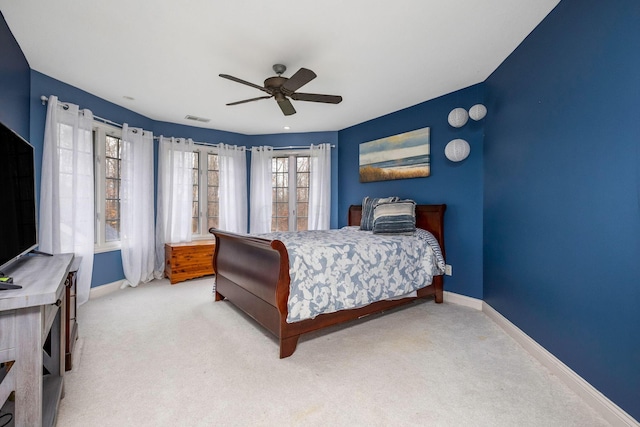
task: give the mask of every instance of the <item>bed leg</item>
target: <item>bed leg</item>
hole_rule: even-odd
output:
[[[288,357],[292,355],[296,349],[298,340],[299,338],[299,334],[294,336],[280,339],[280,359]]]
[[[224,300],[225,297],[223,295],[216,291],[215,294],[215,301],[220,301]]]
[[[438,280],[434,281],[435,287],[435,302],[438,303],[443,303],[443,283],[442,276],[438,276]]]

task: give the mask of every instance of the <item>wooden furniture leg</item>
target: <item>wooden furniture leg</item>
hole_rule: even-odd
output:
[[[296,335],[294,336],[280,339],[280,359],[285,358],[291,356],[295,352],[300,335]]]

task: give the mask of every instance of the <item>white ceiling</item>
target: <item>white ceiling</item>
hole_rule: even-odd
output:
[[[342,129],[484,81],[554,7],[560,0],[385,0],[244,0],[226,1],[204,0],[120,0],[98,1],[57,0],[0,0],[0,9],[32,69],[156,120],[249,134],[283,133],[285,124],[294,132],[331,131]],[[273,98],[229,107],[226,103],[266,95],[259,90],[218,77],[223,72],[259,85],[274,73],[271,67],[275,62],[288,66],[284,76],[289,77],[301,67],[312,69],[318,77],[303,87],[300,92],[342,95],[343,101],[338,105],[293,101],[297,114],[285,118]],[[212,119],[203,124],[184,119],[187,114]]]

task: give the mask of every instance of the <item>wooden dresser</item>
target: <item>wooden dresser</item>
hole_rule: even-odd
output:
[[[165,244],[165,276],[169,279],[171,284],[173,284],[190,279],[214,274],[213,265],[213,256],[215,245],[215,240],[202,240],[193,242],[179,243],[169,243]]]

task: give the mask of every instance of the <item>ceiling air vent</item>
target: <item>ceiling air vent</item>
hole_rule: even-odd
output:
[[[198,117],[196,116],[191,115],[187,115],[186,114],[185,119],[190,120],[201,122],[205,123],[210,122],[211,119]]]

